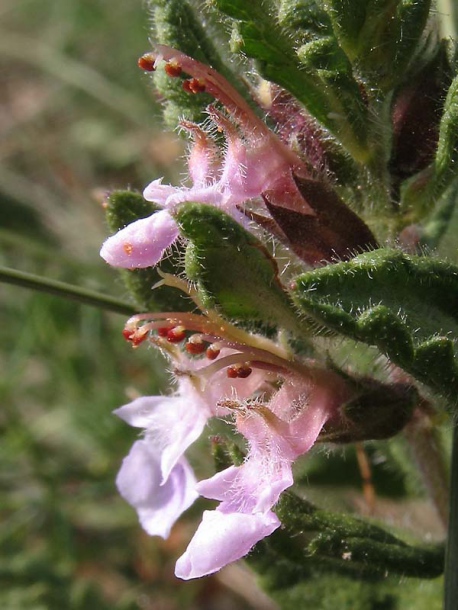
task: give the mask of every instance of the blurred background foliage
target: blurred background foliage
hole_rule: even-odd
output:
[[[137,433],[110,413],[135,395],[166,391],[167,375],[157,354],[144,348],[133,352],[122,338],[123,317],[11,286],[0,285],[0,520],[0,607],[5,610],[39,610],[99,608],[155,610],[194,609],[274,609],[242,566],[231,566],[215,577],[182,584],[173,575],[174,562],[186,546],[201,511],[201,505],[179,524],[167,542],[147,537],[140,529],[135,513],[118,495],[113,480]],[[97,255],[107,231],[102,204],[107,190],[129,186],[140,189],[150,180],[163,174],[166,180],[180,180],[180,158],[185,149],[175,133],[163,134],[159,116],[159,101],[135,63],[148,46],[147,8],[140,2],[113,2],[106,0],[3,0],[0,9],[0,135],[0,264],[79,285],[128,299],[117,275]],[[298,470],[298,479],[307,484],[309,496],[326,507],[365,512],[430,539],[441,538],[441,526],[409,472],[399,470],[406,448],[398,441],[367,447],[366,456],[371,466],[378,500],[370,507],[354,447],[330,454],[320,449]],[[208,446],[195,448],[193,457],[199,473],[208,473]],[[429,610],[441,598],[439,582],[423,584]]]

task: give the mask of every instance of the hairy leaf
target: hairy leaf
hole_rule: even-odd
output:
[[[228,317],[243,321],[258,321],[272,324],[297,331],[301,324],[295,313],[291,303],[279,280],[276,263],[262,242],[248,232],[229,216],[212,207],[198,204],[186,204],[181,206],[176,216],[183,235],[189,239],[186,255],[186,272],[190,280],[197,282],[201,296],[208,306],[218,306]]]
[[[363,254],[350,261],[328,266],[302,275],[295,281],[294,297],[301,310],[317,319],[321,323],[349,337],[376,346],[394,362],[416,378],[455,402],[458,388],[458,369],[456,359],[456,340],[458,336],[458,268],[450,264],[429,258],[409,256],[395,250],[380,250]]]

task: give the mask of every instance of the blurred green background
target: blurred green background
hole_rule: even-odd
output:
[[[40,610],[97,608],[155,610],[193,609],[212,610],[272,610],[276,608],[257,589],[252,576],[241,566],[231,566],[217,576],[184,584],[173,576],[174,563],[188,542],[203,506],[199,505],[174,530],[168,542],[150,538],[141,531],[134,511],[118,496],[114,482],[121,460],[138,434],[110,413],[137,394],[153,394],[166,390],[167,375],[158,356],[147,348],[132,351],[121,336],[124,317],[12,286],[0,285],[0,607],[4,610]],[[0,157],[0,264],[79,285],[127,299],[127,294],[116,273],[99,258],[98,252],[107,232],[102,205],[107,190],[129,186],[141,190],[151,179],[164,175],[166,180],[180,180],[180,159],[185,149],[175,134],[162,133],[158,101],[146,78],[137,68],[137,58],[148,49],[148,12],[143,2],[110,2],[106,0],[3,0],[0,7]],[[339,454],[329,461],[317,454],[309,463],[306,482],[348,486],[328,506],[357,508],[363,506],[362,483],[353,449],[349,449],[343,462]],[[394,524],[402,520],[395,500],[406,487],[402,478],[383,468],[389,459],[379,450],[371,454],[376,475],[390,481],[391,497],[378,505]],[[422,498],[414,500],[410,529],[426,528],[438,536],[436,521]],[[209,451],[194,450],[194,463],[204,471]],[[326,485],[314,493],[319,501],[329,496]]]
[[[178,608],[268,608],[239,568],[222,578],[184,584],[173,577],[174,564],[191,536],[194,525],[179,525],[168,542],[150,538],[141,531],[134,511],[118,496],[114,481],[121,462],[138,433],[110,413],[137,393],[152,394],[166,390],[167,376],[155,353],[144,348],[133,352],[121,335],[125,317],[4,284],[0,286],[0,606],[4,610],[28,610],[96,608],[171,610]],[[99,258],[100,245],[108,233],[101,204],[108,190],[129,186],[141,189],[156,176],[178,179],[183,145],[174,134],[162,134],[158,103],[145,75],[136,67],[137,58],[148,49],[148,13],[143,2],[111,2],[105,0],[4,0],[0,7],[0,155],[0,264],[75,284],[128,299],[118,275]]]

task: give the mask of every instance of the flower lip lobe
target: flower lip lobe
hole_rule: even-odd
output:
[[[149,217],[137,220],[106,240],[102,247],[100,254],[105,261],[111,265],[123,268],[143,268],[156,265],[161,259],[166,249],[172,245],[179,235],[177,224],[167,210],[162,210]]]
[[[255,514],[233,513],[226,514],[220,511],[204,511],[201,523],[185,553],[177,562],[175,573],[177,577],[185,580],[197,578],[217,572],[224,566],[245,556],[254,545],[262,539],[275,531],[281,524],[277,516],[272,512]]]
[[[191,468],[184,458],[177,462],[165,483],[160,485],[161,474],[160,469],[160,454],[145,440],[141,440],[134,443],[130,453],[124,460],[117,477],[117,485],[120,493],[137,511],[141,526],[151,535],[157,535],[165,539],[169,536],[171,528],[184,511],[194,502],[198,495],[195,489],[196,480]]]

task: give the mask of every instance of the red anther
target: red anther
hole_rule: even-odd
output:
[[[135,334],[135,330],[134,330],[126,328],[122,331],[122,333],[124,337],[127,341],[132,341]]]
[[[238,373],[238,378],[242,378],[243,379],[248,377],[252,372],[252,368],[246,364],[244,364],[239,366]]]
[[[190,88],[192,93],[201,93],[205,92],[206,88],[206,82],[200,79],[192,78],[190,81]]]
[[[158,328],[158,334],[160,337],[167,338],[168,334],[170,330],[170,327],[160,327],[162,328]]]
[[[220,350],[219,349],[214,347],[215,346],[209,346],[206,351],[206,357],[210,360],[214,360],[219,356],[220,352]]]
[[[188,93],[195,94],[205,92],[206,88],[205,82],[201,79],[191,78],[183,81],[183,89]]]
[[[134,347],[136,347],[146,340],[147,336],[148,333],[146,332],[138,334],[137,335],[136,333],[132,339],[132,343]]]
[[[151,71],[155,71],[155,62],[156,58],[150,53],[147,53],[140,57],[137,62],[139,67],[143,70],[151,72]]]
[[[186,337],[186,330],[184,326],[179,325],[168,330],[167,337],[166,337],[168,342],[173,343],[179,343],[185,339]]]
[[[248,377],[252,372],[252,368],[247,364],[237,364],[227,368],[226,372],[228,377],[233,379],[235,378],[239,378],[243,379]]]
[[[138,328],[133,330],[125,328],[123,331],[123,335],[125,339],[131,342],[134,347],[139,345],[146,340],[149,332],[147,328]]]
[[[182,84],[182,86],[183,90],[187,93],[192,93],[190,86],[190,80],[184,80]]]
[[[171,77],[176,77],[180,76],[182,72],[182,68],[180,64],[175,60],[171,60],[167,63],[166,63],[164,68],[166,73]]]
[[[196,336],[192,336],[186,343],[185,348],[189,353],[195,355],[199,355],[203,353],[206,349],[206,345],[200,337]]]

